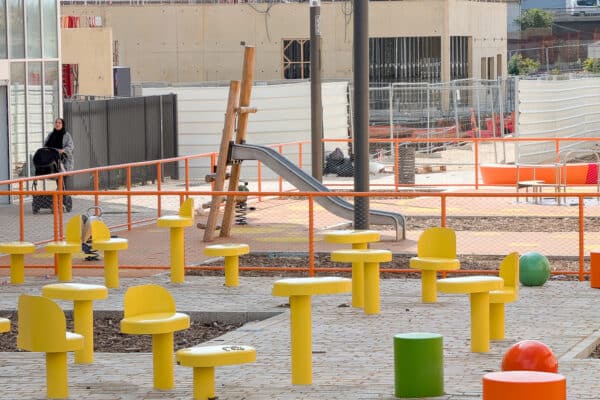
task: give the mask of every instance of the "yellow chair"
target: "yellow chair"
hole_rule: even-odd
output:
[[[183,283],[185,274],[184,270],[185,262],[185,251],[184,228],[194,225],[194,203],[193,198],[188,198],[181,204],[178,215],[169,215],[158,218],[157,223],[157,227],[163,227],[170,228],[170,247],[171,269],[171,283]]]
[[[503,289],[490,291],[490,339],[495,340],[502,340],[505,336],[505,303],[515,302],[518,298],[519,292],[519,253],[514,252],[507,255],[502,261],[499,270],[499,275],[504,281]]]
[[[158,285],[148,284],[128,288],[124,297],[124,317],[120,322],[121,332],[127,334],[152,334],[153,366],[154,388],[161,390],[173,389],[174,385],[173,370],[173,332],[190,328],[190,319],[188,315],[176,312],[176,305],[168,290]]]
[[[46,353],[46,366],[47,398],[68,398],[67,358],[66,352],[81,349],[83,345],[83,336],[66,331],[66,322],[64,313],[58,305],[47,297],[26,295],[24,294],[19,297],[18,306],[18,326],[17,347],[26,351]]]
[[[11,323],[9,319],[5,318],[0,318],[0,333],[5,333],[10,331],[11,327]]]
[[[10,284],[23,284],[25,280],[24,259],[24,255],[36,252],[35,251],[35,247],[33,243],[27,242],[16,241],[14,242],[8,242],[0,243],[0,253],[10,254]]]
[[[176,353],[177,364],[188,367],[193,367],[193,398],[197,400],[205,400],[216,399],[215,392],[215,367],[220,366],[233,365],[252,362],[256,361],[256,350],[249,346],[229,346],[219,345],[213,346],[194,347],[178,350]]]
[[[61,282],[67,282],[72,280],[72,254],[81,251],[81,216],[77,215],[69,219],[66,225],[65,240],[51,242],[46,245],[46,252],[58,255],[58,280]]]
[[[445,227],[433,227],[425,230],[419,237],[417,247],[417,256],[410,259],[409,264],[409,268],[421,270],[422,292],[422,301],[425,303],[433,303],[437,300],[436,277],[437,271],[455,270],[460,268],[460,263],[456,254],[456,236],[453,229]]]
[[[104,260],[105,286],[108,288],[119,288],[119,270],[118,251],[128,249],[128,243],[127,239],[121,238],[111,238],[110,231],[103,221],[99,220],[93,220],[91,223],[92,245],[93,249],[104,251]]]

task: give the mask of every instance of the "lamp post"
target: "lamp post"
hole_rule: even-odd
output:
[[[323,162],[323,116],[321,90],[321,74],[320,43],[321,39],[320,22],[320,18],[321,0],[310,0],[310,68],[311,90],[311,147],[312,169],[312,176],[317,180],[322,181]]]

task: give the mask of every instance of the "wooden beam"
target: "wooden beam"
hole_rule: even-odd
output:
[[[252,88],[254,71],[254,59],[255,47],[245,46],[243,66],[239,107],[241,109],[249,109]],[[230,237],[232,225],[234,220],[235,196],[228,196],[226,203],[221,226],[220,237]],[[237,127],[235,143],[238,144],[245,142],[246,137],[249,112],[243,112],[238,114],[237,123]],[[241,163],[232,164],[230,175],[228,191],[238,191]]]
[[[230,142],[233,138],[236,116],[235,110],[238,108],[240,99],[240,81],[234,80],[230,82],[228,101],[225,116],[224,127],[218,157],[217,165],[215,175],[213,191],[219,192],[223,191],[227,174],[227,165],[229,146]],[[223,195],[212,195],[212,202],[205,227],[204,237],[203,241],[208,242],[214,239],[220,207]],[[201,227],[199,223],[198,227]]]

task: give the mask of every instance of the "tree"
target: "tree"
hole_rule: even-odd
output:
[[[536,61],[529,58],[525,58],[519,53],[513,55],[510,59],[508,63],[508,73],[511,75],[526,75],[535,73],[539,70],[541,65],[539,61]]]
[[[522,31],[531,28],[547,28],[551,27],[554,19],[553,14],[547,11],[535,8],[531,8],[524,11],[519,18],[514,21],[519,24]]]
[[[600,59],[594,58],[587,58],[583,63],[583,67],[584,71],[592,73],[600,73]]]

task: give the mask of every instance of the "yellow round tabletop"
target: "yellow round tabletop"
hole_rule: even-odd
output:
[[[24,242],[17,241],[13,242],[8,242],[0,243],[0,252],[7,254],[26,254],[35,252],[35,246],[29,242]]]
[[[206,246],[204,250],[204,254],[210,256],[220,257],[233,256],[237,256],[249,253],[249,246],[246,244],[218,244],[214,245]]]
[[[272,291],[272,295],[285,297],[299,295],[308,295],[331,294],[351,292],[351,287],[352,283],[351,279],[338,277],[309,277],[307,278],[290,278],[279,280],[275,282]]]
[[[77,301],[90,300],[96,300],[108,298],[108,292],[107,287],[100,285],[73,283],[57,283],[43,286],[42,289],[42,295],[53,299]]]
[[[375,242],[380,240],[380,234],[378,231],[370,230],[334,230],[336,231],[325,232],[325,241],[329,243],[344,244],[366,243]]]

